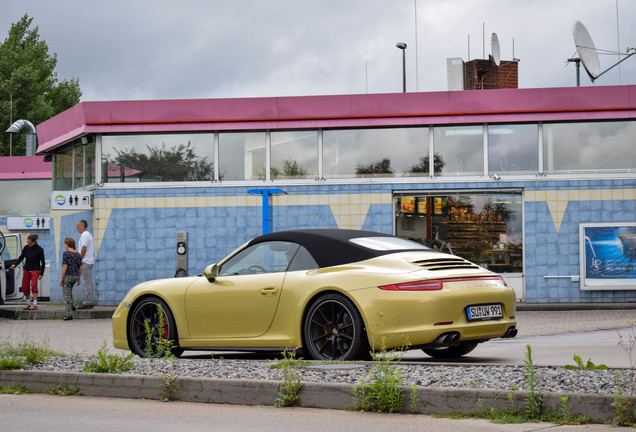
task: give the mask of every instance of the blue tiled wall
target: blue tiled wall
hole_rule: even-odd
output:
[[[116,208],[112,210],[99,250],[95,272],[100,303],[114,304],[121,300],[128,289],[140,282],[150,279],[174,276],[176,264],[176,231],[188,231],[190,275],[199,273],[209,264],[219,260],[246,241],[260,234],[262,217],[260,206],[216,207],[201,207],[175,208]],[[581,291],[579,283],[566,278],[551,279],[544,276],[560,276],[579,275],[579,223],[635,222],[635,200],[609,200],[606,196],[603,200],[569,201],[558,230],[547,202],[539,200],[524,202],[525,301],[530,302],[619,302],[636,301],[636,291]],[[547,181],[540,179],[536,181],[515,182],[415,183],[284,186],[289,195],[384,194],[406,190],[431,191],[519,189],[525,191],[540,191],[636,189],[636,180],[587,181]],[[273,206],[273,230],[320,227],[337,228],[337,222],[329,205],[313,205],[310,196],[308,205]],[[94,199],[121,198],[227,196],[245,196],[249,187],[211,187],[195,188],[96,189]],[[394,228],[392,204],[371,204],[362,225],[362,229],[392,233]],[[78,219],[87,219],[92,230],[91,212],[83,212],[62,217],[60,238],[67,236],[79,238],[74,225]],[[49,237],[41,236],[49,254],[54,249],[53,229]],[[61,289],[52,283],[51,296],[61,303]],[[59,270],[52,259],[52,281],[59,279]],[[56,254],[62,254],[62,244]]]

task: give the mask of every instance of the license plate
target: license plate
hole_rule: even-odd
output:
[[[500,304],[495,304],[492,305],[467,306],[466,311],[467,317],[469,321],[478,320],[488,320],[499,319],[503,318],[502,308]]]

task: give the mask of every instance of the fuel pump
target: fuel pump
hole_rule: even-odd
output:
[[[177,251],[176,270],[175,277],[186,277],[188,274],[188,248],[187,244],[188,236],[187,232],[177,232],[176,235],[177,244],[176,253]]]

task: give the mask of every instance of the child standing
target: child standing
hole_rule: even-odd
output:
[[[64,299],[66,306],[66,314],[63,320],[73,320],[72,312],[76,309],[73,305],[73,296],[72,291],[73,287],[76,283],[79,285],[82,272],[82,259],[80,254],[75,249],[75,240],[67,236],[64,241],[64,245],[66,250],[63,254],[62,264],[63,263],[59,285],[62,286]]]

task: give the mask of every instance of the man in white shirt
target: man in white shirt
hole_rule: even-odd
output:
[[[78,244],[78,251],[82,258],[82,277],[85,290],[85,296],[79,309],[91,309],[94,305],[94,301],[92,273],[92,269],[95,261],[94,246],[94,240],[92,235],[87,230],[88,226],[86,220],[81,220],[76,223],[77,230],[80,234],[80,238]]]

